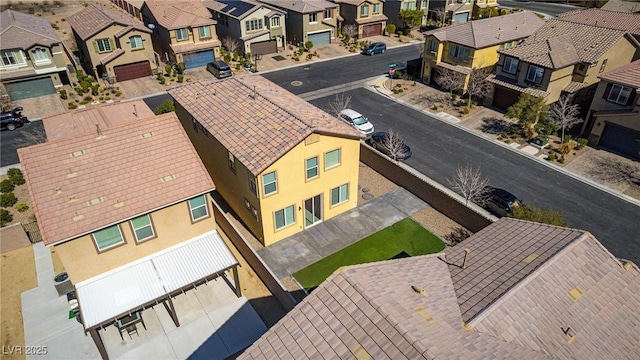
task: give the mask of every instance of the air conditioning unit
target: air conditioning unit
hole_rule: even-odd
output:
[[[56,289],[59,296],[67,295],[67,293],[74,291],[74,287],[70,280],[68,274],[65,272],[57,274],[54,278],[54,285]]]

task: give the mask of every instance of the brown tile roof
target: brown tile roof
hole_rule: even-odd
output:
[[[541,97],[547,97],[550,93],[546,91],[532,87],[519,85],[516,80],[500,75],[492,74],[487,77],[488,82],[502,86],[506,88],[520,92],[527,93],[534,96]]]
[[[507,218],[503,218],[473,235],[462,243],[447,250],[446,259],[450,264],[449,268],[461,311],[463,320],[467,322],[475,317],[509,291],[513,286],[522,281],[537,268],[573,241],[583,235],[582,231]],[[461,268],[466,248],[470,249],[466,270]]]
[[[578,82],[572,81],[562,90],[565,92],[570,93],[574,93],[588,86],[589,86],[589,84],[582,82]]]
[[[623,31],[552,19],[548,21],[536,32],[515,48],[500,50],[499,53],[514,57],[526,62],[552,69],[557,69],[581,62],[594,63],[610,48],[620,39],[626,35]]]
[[[474,330],[526,347],[543,351],[564,359],[640,359],[640,272],[636,266],[629,263],[625,266],[610,253],[588,232],[579,237],[537,269],[511,291],[471,322]],[[571,343],[563,329],[576,338]]]
[[[628,0],[630,1],[622,0],[609,0],[600,8],[603,10],[616,11],[621,12],[636,13],[640,13],[640,3],[636,0]]]
[[[6,10],[0,13],[0,37],[3,41],[0,41],[0,50],[19,49],[27,50],[36,45],[40,45],[49,47],[62,42],[55,31],[47,20],[39,17],[10,10]]]
[[[462,24],[446,27],[425,32],[424,35],[432,35],[437,38],[440,42],[450,42],[476,49],[481,49],[487,47],[528,37],[544,24],[544,21],[539,18],[535,13],[528,11],[523,11],[507,15],[466,22]]]
[[[174,53],[179,54],[177,53],[182,53],[201,50],[210,49],[213,51],[214,48],[220,46],[221,42],[218,40],[214,41],[208,41],[204,42],[192,43],[186,42],[188,43],[169,44]]]
[[[83,109],[79,109],[50,116],[44,117],[42,121],[47,137],[49,141],[96,132],[96,126],[103,130],[109,128],[136,121],[136,120],[155,116],[154,112],[149,108],[143,100],[133,100],[131,101],[119,102]]]
[[[260,2],[272,5],[281,8],[304,14],[308,13],[319,12],[329,8],[335,8],[339,6],[338,4],[324,0],[293,0],[289,1],[275,0],[260,0]]]
[[[83,134],[20,149],[19,156],[44,243],[48,245],[75,238],[99,229],[212,190],[214,185],[174,112],[169,113],[102,130],[100,137],[95,133]],[[171,175],[173,180],[163,180]]]
[[[35,69],[31,68],[32,69],[27,69],[23,70],[6,72],[0,72],[0,80],[4,80],[15,79],[23,77],[28,77],[32,76],[37,75]]]
[[[100,64],[105,65],[114,60],[125,53],[125,51],[121,49],[116,49],[116,50],[112,52],[108,55],[102,59],[100,60]]]
[[[366,24],[380,22],[388,20],[388,16],[381,14],[379,15],[371,16],[363,19],[359,18],[355,20],[357,24]]]
[[[608,81],[630,86],[635,87],[640,89],[640,60],[636,60],[636,61],[607,72],[603,73],[599,75],[600,78]]]
[[[202,81],[167,90],[169,94],[202,125],[251,172],[257,175],[285,154],[312,133],[319,133],[356,139],[362,138],[360,132],[334,117],[319,109],[261,76],[246,76],[217,80]]]
[[[440,62],[435,66],[439,67],[454,71],[465,75],[469,75],[472,71],[471,67],[464,66],[457,64],[451,64],[444,62]]]
[[[563,21],[585,24],[606,28],[626,31],[634,35],[640,35],[640,14],[612,11],[594,8],[586,9],[575,10],[559,14],[557,18]],[[640,4],[638,4],[638,11],[640,11]]]
[[[67,18],[68,23],[72,26],[73,30],[79,35],[81,39],[86,40],[92,37],[97,33],[114,24],[122,26],[126,28],[131,27],[143,32],[152,33],[144,24],[127,13],[116,7],[112,6],[102,6],[95,4],[90,5],[72,15]]]
[[[153,15],[159,25],[169,30],[190,27],[194,27],[208,25],[214,25],[218,22],[211,18],[211,14],[206,6],[199,0],[174,1],[154,0],[146,0],[145,4]]]

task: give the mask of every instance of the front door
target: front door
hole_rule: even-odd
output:
[[[308,228],[322,221],[322,202],[321,195],[317,195],[304,201],[304,210],[305,224],[305,228]]]

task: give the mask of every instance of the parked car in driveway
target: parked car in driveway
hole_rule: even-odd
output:
[[[4,130],[5,129],[12,131],[28,122],[27,116],[22,116],[21,111],[24,109],[21,107],[17,107],[10,111],[4,111],[0,113],[0,129]]]
[[[217,78],[221,79],[224,78],[232,76],[232,71],[228,64],[227,64],[223,61],[219,60],[221,61],[216,61],[208,63],[206,67],[207,71],[208,71]]]
[[[371,138],[367,140],[367,143],[375,149],[388,156],[394,158],[392,154],[394,146],[394,141],[401,141],[401,139],[393,140],[395,139],[389,140],[391,135],[387,132],[374,132],[371,136]],[[395,151],[397,160],[405,160],[409,158],[412,154],[410,147],[402,142],[398,143],[397,150]]]
[[[489,187],[486,190],[487,196],[487,200],[484,206],[486,209],[501,217],[506,216],[517,208],[524,206],[521,200],[514,195],[504,189]]]
[[[377,53],[379,53],[383,54],[386,50],[386,44],[382,42],[374,42],[367,46],[362,50],[362,54],[369,55],[373,55]]]
[[[367,136],[371,135],[374,131],[374,126],[368,120],[368,119],[361,114],[351,109],[345,109],[340,112],[339,115],[340,118],[357,129],[362,133]]]

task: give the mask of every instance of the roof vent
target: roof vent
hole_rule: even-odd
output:
[[[149,133],[145,133],[141,135],[141,137],[142,139],[146,139],[152,137],[154,135],[153,132],[147,132]]]
[[[55,188],[54,190],[55,194],[60,194],[62,193],[62,189],[58,187],[59,188]]]
[[[95,198],[88,201],[88,205],[91,206],[99,204],[103,202],[103,197],[97,197],[99,198]]]
[[[574,302],[581,298],[584,294],[584,293],[578,286],[575,287],[569,291],[568,295]]]
[[[76,211],[75,213],[75,216],[73,217],[73,221],[77,221],[82,220],[84,216],[83,215],[79,215]]]
[[[67,178],[72,178],[76,176],[77,174],[77,173],[72,171],[72,169],[69,169],[69,172],[67,174]]]
[[[533,253],[523,260],[523,261],[528,264],[534,261],[539,255],[535,253]]]
[[[81,156],[85,154],[84,150],[78,150],[80,151],[76,151],[70,154],[72,158],[73,157],[77,157]]]
[[[355,356],[357,360],[368,360],[372,359],[371,355],[363,348],[361,344],[358,343],[353,349],[352,352],[354,356]]]
[[[470,249],[466,248],[464,249],[465,253],[462,266],[462,269],[466,269],[467,266],[468,256],[470,252]]]
[[[165,176],[161,178],[161,182],[167,182],[171,181],[175,179],[175,175],[167,175],[169,176]]]
[[[425,319],[431,324],[436,322],[436,320],[432,317],[428,311],[419,306],[416,306],[414,309],[417,313]]]
[[[72,196],[68,198],[69,203],[70,202],[74,202],[77,201],[77,198],[74,196]]]
[[[113,206],[116,208],[121,208],[124,204],[124,202],[120,202],[119,200],[116,200],[116,202]]]
[[[413,291],[426,297],[428,296],[428,294],[425,289],[424,289],[418,285],[412,285],[411,287]]]

